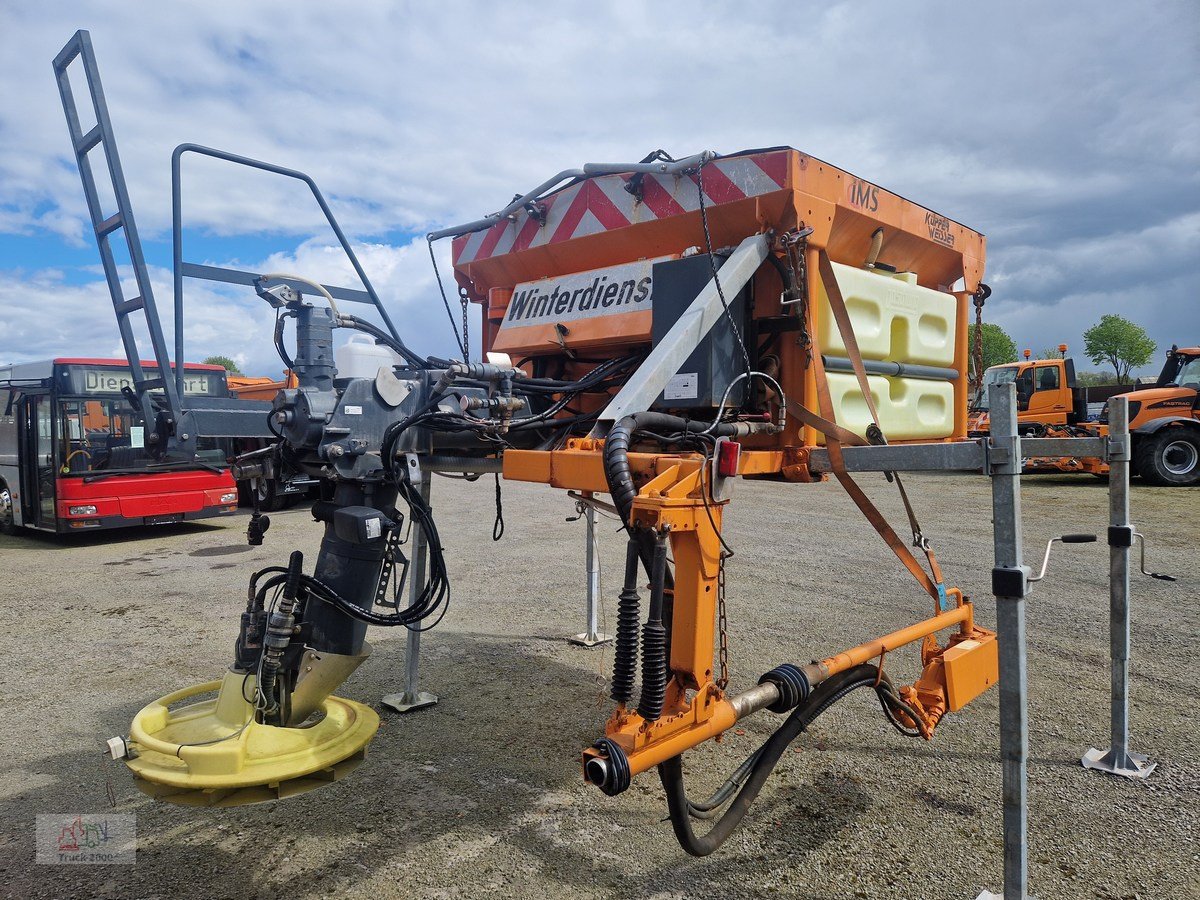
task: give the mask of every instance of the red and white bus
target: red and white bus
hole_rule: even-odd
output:
[[[61,358],[47,361],[0,366],[0,531],[11,533],[18,526],[64,534],[80,530],[169,523],[234,513],[237,509],[237,489],[222,446],[216,440],[199,450],[193,462],[160,462],[145,447],[146,426],[121,389],[133,386],[129,365],[122,359]],[[219,366],[190,364],[185,366],[185,395],[228,398],[225,370]],[[156,370],[154,362],[141,362],[143,369]]]

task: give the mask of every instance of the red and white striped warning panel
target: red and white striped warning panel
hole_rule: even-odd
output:
[[[696,211],[700,203],[697,176],[645,175],[641,179],[641,200],[625,188],[633,176],[613,175],[592,178],[570,186],[539,201],[546,217],[542,223],[522,210],[509,221],[500,222],[490,228],[454,239],[453,258],[455,266],[607,231]],[[717,205],[777,191],[786,186],[789,152],[785,150],[716,160],[704,167],[703,178],[706,205]]]

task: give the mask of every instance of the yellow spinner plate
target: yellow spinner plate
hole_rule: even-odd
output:
[[[132,721],[129,742],[136,755],[126,761],[141,790],[155,798],[184,805],[231,806],[284,798],[311,790],[344,776],[363,760],[366,747],[379,727],[379,716],[368,706],[346,699],[329,696],[305,726],[284,728],[253,722],[253,678],[230,670],[222,680],[196,685],[166,696],[144,707]],[[215,691],[216,697],[197,699]]]

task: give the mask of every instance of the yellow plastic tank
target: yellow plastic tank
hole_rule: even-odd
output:
[[[957,308],[955,296],[918,285],[915,273],[895,273],[863,269],[832,263],[863,359],[951,369],[954,365]],[[928,440],[952,436],[954,425],[954,383],[949,379],[868,375],[868,380],[879,414],[881,427],[888,440]],[[837,423],[861,434],[871,422],[870,413],[853,374],[832,371],[827,375]],[[825,357],[848,357],[823,287],[819,296],[817,339]]]
[[[889,441],[930,440],[948,437],[953,433],[954,413],[954,387],[952,382],[929,379],[890,377],[869,374],[867,379],[879,414],[881,429]],[[827,378],[836,420],[841,425],[861,435],[873,421],[854,374],[828,373]]]

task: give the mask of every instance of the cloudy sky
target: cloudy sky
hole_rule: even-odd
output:
[[[490,213],[552,173],[590,161],[630,161],[660,146],[675,155],[790,144],[987,233],[990,319],[1035,351],[1064,341],[1081,354],[1082,331],[1110,311],[1140,322],[1163,349],[1174,341],[1200,342],[1200,5],[1192,0],[1127,4],[1016,2],[773,2],[658,4],[595,1],[586,3],[248,2],[38,3],[0,0],[0,363],[69,354],[122,355],[51,70],[51,59],[78,27],[91,31],[164,326],[171,329],[170,152],[188,140],[302,169],[320,183],[408,343],[423,352],[449,353],[453,343],[422,237],[429,229]],[[186,258],[262,271],[287,270],[354,285],[304,187],[193,158],[185,167]],[[248,290],[221,291],[193,281],[187,292],[187,356],[226,354],[256,375],[277,373],[268,308]]]

